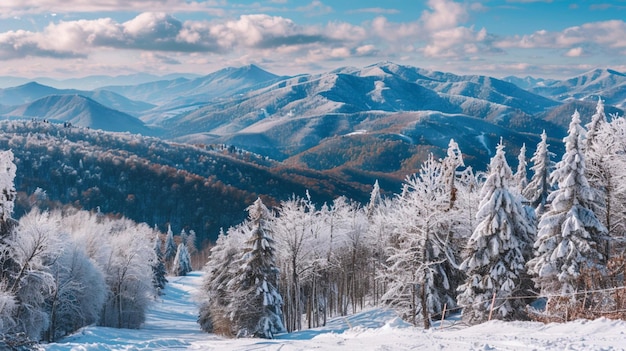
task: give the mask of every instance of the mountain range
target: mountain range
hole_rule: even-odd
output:
[[[513,164],[518,150],[525,142],[531,154],[543,129],[554,139],[555,148],[559,148],[572,112],[579,108],[585,123],[591,115],[599,96],[606,101],[608,113],[622,115],[626,104],[626,74],[608,69],[599,69],[565,80],[507,77],[503,79],[477,75],[459,75],[400,65],[390,62],[383,62],[360,68],[346,67],[323,73],[281,77],[254,65],[220,70],[204,76],[182,76],[144,81],[138,80],[137,84],[100,86],[93,90],[59,89],[32,82],[0,90],[0,115],[6,118],[41,118],[53,121],[69,122],[73,125],[112,131],[126,131],[191,144],[228,144],[295,166],[332,173],[349,181],[370,180],[377,177],[389,177],[400,180],[413,171],[430,152],[441,157],[451,137],[458,141],[469,163],[479,169],[484,169],[499,139],[503,137]]]
[[[626,74],[610,70],[596,70],[565,80],[508,77],[503,79],[476,75],[459,75],[384,62],[360,68],[346,67],[323,73],[281,77],[253,65],[236,68],[228,68],[203,76],[158,77],[128,85],[99,85],[94,89],[81,89],[89,79],[74,87],[58,88],[33,81],[0,89],[0,116],[9,121],[0,122],[0,148],[14,150],[18,173],[15,184],[18,191],[17,211],[24,213],[37,202],[50,209],[69,205],[123,215],[142,222],[194,229],[202,240],[214,241],[220,229],[240,222],[245,216],[245,208],[260,195],[271,205],[295,195],[304,197],[308,190],[316,203],[328,202],[340,194],[363,202],[377,179],[384,193],[399,193],[406,176],[415,172],[430,153],[443,158],[451,137],[460,145],[466,164],[479,171],[484,170],[502,137],[509,162],[515,168],[520,147],[526,143],[528,159],[534,151],[543,130],[549,135],[550,151],[561,154],[570,117],[575,110],[580,111],[584,124],[590,120],[599,97],[605,100],[607,116],[624,115]],[[42,200],[33,194],[46,194]]]

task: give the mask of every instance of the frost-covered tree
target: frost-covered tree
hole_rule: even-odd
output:
[[[608,123],[604,109],[604,103],[600,96],[596,106],[596,112],[592,116],[590,121],[586,126],[585,152],[598,152],[597,147],[601,147],[602,142],[598,139],[602,136],[601,131],[603,127]]]
[[[12,285],[15,281],[14,276],[19,267],[11,255],[11,249],[7,242],[15,226],[15,222],[11,217],[13,213],[14,203],[16,193],[14,184],[14,180],[16,173],[16,167],[13,161],[13,153],[10,151],[2,151],[0,154],[0,335],[6,335],[9,329],[15,325],[14,315],[18,305],[14,292],[10,290]]]
[[[188,273],[192,271],[191,264],[191,258],[186,247],[185,243],[181,242],[178,246],[176,255],[173,261],[172,270],[172,274],[176,276],[184,276]]]
[[[247,241],[240,262],[241,266],[235,279],[230,282],[232,294],[230,304],[231,318],[239,336],[252,336],[272,339],[274,335],[285,331],[282,318],[282,309],[283,300],[278,289],[279,271],[275,264],[275,245],[272,235],[272,229],[270,225],[271,215],[267,208],[259,197],[248,209],[251,228],[251,234]]]
[[[615,255],[620,253],[626,251],[626,240],[624,240],[624,234],[626,231],[626,171],[626,130],[626,118],[613,115],[610,124],[601,129],[602,138],[605,142],[607,153],[605,157],[606,173],[608,176],[604,185],[606,190],[605,196],[604,223],[612,240],[611,253]]]
[[[58,230],[56,223],[47,222],[38,216],[35,211],[21,219],[20,225],[15,228],[6,242],[8,253],[15,263],[18,269],[11,274],[11,283],[9,287],[9,292],[14,295],[17,302],[17,308],[14,319],[16,324],[11,332],[22,332],[27,334],[31,340],[40,340],[43,332],[49,326],[49,316],[45,310],[45,302],[54,292],[56,285],[48,263],[56,259],[61,251],[61,246],[57,236]]]
[[[144,224],[139,225],[126,219],[121,219],[116,221],[107,236],[110,243],[110,257],[102,268],[109,291],[100,319],[99,324],[105,326],[121,328],[138,328],[145,319],[145,311],[155,293],[152,287],[152,263],[156,259],[151,238],[153,233],[151,228]]]
[[[526,168],[527,167],[526,154],[526,147],[525,142],[520,149],[518,156],[518,164],[517,169],[514,175],[514,180],[513,184],[515,189],[518,193],[522,194],[524,189],[527,187],[528,183]]]
[[[176,254],[177,250],[177,246],[175,242],[171,225],[168,225],[168,229],[166,235],[164,247],[164,260],[167,262],[171,262],[174,258]]]
[[[0,239],[8,236],[15,225],[15,222],[12,218],[16,193],[14,182],[16,174],[16,166],[14,162],[14,154],[10,151],[0,151]]]
[[[456,287],[453,277],[456,270],[456,261],[453,248],[450,244],[450,224],[454,222],[449,210],[449,199],[447,195],[447,177],[443,170],[444,164],[435,160],[431,154],[421,167],[418,173],[406,178],[407,192],[397,199],[395,207],[389,214],[387,221],[393,228],[395,240],[389,248],[388,268],[385,273],[388,289],[382,298],[383,302],[397,309],[406,320],[416,324],[416,317],[421,314],[425,329],[430,326],[430,315],[442,313],[445,304],[449,308],[455,307]]]
[[[370,200],[367,205],[366,212],[368,218],[371,218],[373,215],[376,207],[381,201],[380,188],[378,180],[376,180],[374,184],[373,188],[370,194]]]
[[[165,287],[168,281],[166,277],[167,273],[165,266],[164,260],[164,256],[162,248],[161,235],[158,230],[154,230],[155,234],[154,244],[155,260],[152,264],[153,277],[152,280],[153,286],[159,295]]]
[[[459,289],[458,303],[463,306],[463,319],[470,323],[479,323],[487,320],[491,312],[491,302],[494,297],[496,302],[493,312],[493,318],[507,320],[519,318],[525,304],[522,298],[515,298],[526,294],[520,288],[525,270],[525,251],[529,251],[534,237],[534,226],[528,222],[525,210],[518,197],[510,189],[512,173],[505,159],[504,147],[500,141],[495,155],[491,160],[487,179],[481,190],[482,199],[476,216],[477,226],[467,245],[469,254],[459,267],[467,273],[467,280]]]
[[[603,255],[598,251],[602,239],[606,234],[607,230],[593,212],[598,200],[594,191],[590,188],[585,173],[584,143],[585,131],[580,125],[580,114],[575,110],[568,130],[568,134],[564,139],[566,149],[562,159],[551,174],[552,185],[558,185],[558,189],[551,193],[548,199],[551,203],[550,210],[542,215],[539,222],[537,239],[535,243],[536,256],[528,263],[529,271],[535,276],[534,280],[542,295],[575,293],[581,288],[579,278],[582,270],[595,268],[602,270]]]
[[[617,123],[610,124],[607,120],[604,110],[604,103],[600,97],[596,106],[596,112],[592,115],[590,123],[586,125],[587,130],[585,142],[585,163],[586,169],[585,174],[591,188],[596,194],[598,201],[593,209],[597,217],[602,221],[611,237],[615,238],[617,224],[623,216],[621,202],[624,198],[623,193],[620,189],[620,185],[623,181],[624,165],[624,157],[623,150],[620,150],[620,145],[625,142],[617,136],[618,130],[614,129]],[[601,251],[606,258],[610,255],[610,240],[605,240]]]
[[[198,252],[197,246],[196,244],[197,236],[195,231],[194,230],[190,230],[188,235],[185,241],[188,251],[191,256]]]
[[[236,332],[233,327],[229,310],[230,301],[233,296],[227,283],[236,277],[237,268],[234,263],[241,255],[244,243],[248,236],[249,228],[248,223],[243,223],[238,226],[228,230],[227,234],[221,232],[217,240],[215,245],[210,252],[209,260],[203,269],[205,273],[199,296],[200,303],[198,321],[202,330],[212,333],[228,336],[234,336]]]
[[[314,274],[313,266],[314,260],[314,239],[317,232],[317,226],[312,225],[318,215],[315,206],[307,195],[307,198],[294,197],[290,200],[281,202],[277,217],[274,221],[274,237],[276,241],[277,256],[282,274],[281,288],[283,292],[285,321],[286,327],[289,331],[302,329],[302,317],[304,313],[304,303],[303,284],[309,280],[309,274]]]
[[[449,142],[448,148],[446,152],[447,154],[443,161],[443,168],[442,170],[447,188],[448,208],[452,209],[455,205],[458,196],[457,175],[457,171],[459,167],[463,167],[465,165],[461,151],[457,143],[452,138]]]
[[[531,160],[533,164],[531,168],[533,175],[530,181],[522,193],[529,202],[530,205],[535,208],[536,216],[538,217],[546,211],[548,205],[548,196],[552,190],[552,187],[550,181],[550,173],[553,171],[554,163],[551,158],[556,155],[548,150],[547,135],[544,129],[541,136],[541,139]]]
[[[50,342],[54,341],[75,331],[82,327],[97,322],[106,296],[107,288],[104,281],[103,273],[85,253],[82,248],[71,240],[66,233],[61,232],[59,236],[62,240],[63,247],[58,258],[53,261],[50,267],[51,273],[54,277],[56,286],[53,292],[46,300],[46,311],[49,315],[50,323],[44,334],[44,339]]]

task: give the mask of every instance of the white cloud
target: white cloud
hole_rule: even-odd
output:
[[[569,50],[565,53],[565,56],[570,57],[579,57],[583,55],[584,53],[584,51],[582,47],[577,47]]]
[[[350,42],[365,37],[365,31],[358,27],[334,23],[325,28],[297,26],[293,21],[280,17],[264,15],[243,15],[238,19],[218,22],[180,21],[167,13],[143,13],[124,23],[119,23],[109,18],[92,20],[62,21],[50,24],[41,32],[24,31],[0,33],[0,52],[3,58],[15,58],[29,56],[65,57],[85,56],[97,48],[106,48],[168,52],[208,52],[223,53],[238,49],[268,49],[287,46],[324,45],[342,41]]]
[[[429,31],[434,31],[443,30],[458,26],[458,25],[466,20],[468,16],[467,8],[463,4],[448,0],[429,0],[428,3],[430,10],[425,10],[422,14],[421,19],[424,24],[424,28]]]
[[[626,22],[619,20],[609,20],[611,21],[592,22],[577,26],[569,27],[559,32],[550,32],[545,30],[541,30],[529,35],[509,37],[504,39],[497,43],[497,46],[503,48],[517,48],[532,49],[530,48],[568,49],[579,46],[583,44],[601,45],[605,48],[622,48],[626,47]]]
[[[64,0],[2,0],[0,3],[0,18],[9,18],[29,14],[54,13],[78,13],[101,12],[127,11],[142,12],[150,11],[175,12],[203,12],[218,16],[224,15],[224,11],[221,7],[225,6],[225,1],[221,0],[197,0],[193,1],[179,0],[74,0],[70,1]]]

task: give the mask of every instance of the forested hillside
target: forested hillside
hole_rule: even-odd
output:
[[[197,146],[167,142],[159,139],[124,133],[112,133],[37,121],[0,122],[0,148],[13,150],[19,171],[15,181],[18,194],[16,216],[21,216],[37,203],[45,208],[71,205],[81,208],[122,215],[137,221],[159,226],[164,232],[169,223],[177,232],[184,228],[196,230],[199,242],[216,239],[219,228],[227,228],[245,218],[244,209],[260,195],[270,203],[276,203],[294,194],[303,195],[307,190],[323,201],[331,201],[335,195],[345,195],[358,199],[364,199],[368,191],[365,186],[348,184],[321,173],[285,167],[257,155],[222,146]]]

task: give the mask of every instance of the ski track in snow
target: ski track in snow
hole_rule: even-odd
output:
[[[169,282],[163,294],[147,313],[147,321],[141,330],[133,330],[97,327],[87,327],[57,343],[42,345],[42,350],[56,351],[163,350],[229,350],[238,351],[257,350],[262,351],[361,350],[391,351],[400,350],[450,350],[454,351],[507,350],[535,350],[610,351],[626,350],[626,322],[609,320],[603,318],[593,321],[581,320],[563,324],[544,324],[536,322],[510,322],[494,321],[471,327],[467,327],[458,321],[458,316],[444,322],[442,329],[437,321],[430,330],[412,327],[400,319],[390,309],[373,309],[351,316],[332,319],[325,327],[306,330],[280,335],[274,340],[255,339],[229,339],[202,332],[196,322],[197,307],[193,300],[193,293],[201,283],[201,272],[193,272],[186,277],[168,277]]]

